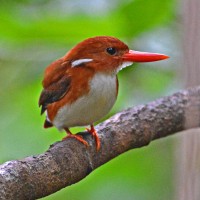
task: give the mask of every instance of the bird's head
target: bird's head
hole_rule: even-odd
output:
[[[99,36],[97,37],[89,38],[83,41],[78,44],[70,51],[65,55],[64,60],[71,62],[71,66],[76,68],[77,67],[82,67],[91,68],[97,72],[107,73],[110,74],[117,73],[118,71],[126,66],[130,65],[134,62],[149,62],[161,60],[169,58],[163,54],[143,52],[129,50],[128,46],[124,43],[118,39],[113,37],[107,36]]]

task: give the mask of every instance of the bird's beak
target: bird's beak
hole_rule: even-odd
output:
[[[129,50],[129,52],[124,54],[123,56],[123,60],[125,61],[136,62],[150,62],[162,60],[169,58],[169,56],[162,54],[155,53],[143,52],[131,50]]]

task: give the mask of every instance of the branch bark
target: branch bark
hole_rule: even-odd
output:
[[[96,126],[101,142],[101,149],[97,153],[94,141],[88,133],[81,133],[90,146],[87,148],[78,141],[74,139],[69,139],[59,142],[54,143],[45,153],[38,155],[28,157],[22,160],[8,161],[0,166],[0,199],[35,199],[43,197],[53,193],[65,187],[78,182],[85,177],[95,169],[117,156],[131,149],[148,145],[153,140],[163,137],[185,130],[198,127],[200,126],[200,87],[190,89],[178,92],[168,97],[162,98],[148,104],[130,108],[116,114],[104,122]],[[192,120],[187,119],[192,115]]]

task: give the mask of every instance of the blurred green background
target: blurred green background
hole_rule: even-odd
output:
[[[18,0],[6,1],[0,0],[0,11],[0,138],[0,162],[2,163],[8,160],[19,159],[27,156],[41,153],[48,149],[49,145],[61,139],[65,134],[59,132],[55,129],[43,129],[44,116],[40,117],[40,110],[38,106],[38,99],[41,89],[41,82],[45,67],[54,60],[62,56],[72,47],[84,39],[92,36],[103,35],[111,35],[119,38],[129,45],[131,49],[164,53],[170,56],[170,60],[146,64],[138,64],[125,69],[119,73],[120,90],[117,102],[108,116],[128,107],[149,102],[155,99],[172,93],[180,88],[180,80],[176,80],[179,69],[178,59],[180,59],[179,39],[180,37],[178,20],[176,8],[176,1],[172,0],[91,0],[55,0],[32,1],[28,0]],[[43,199],[50,200],[54,199],[87,200],[102,200],[107,199],[114,200],[125,199],[148,200],[172,199],[174,190],[174,164],[173,145],[176,135],[162,140],[155,141],[147,147],[130,151],[120,156],[101,167],[80,182]],[[74,133],[83,129],[73,128]]]

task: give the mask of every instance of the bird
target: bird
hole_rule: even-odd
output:
[[[101,148],[101,143],[93,124],[104,117],[111,109],[116,101],[118,93],[118,82],[117,73],[123,68],[133,64],[135,62],[150,62],[162,60],[169,58],[167,55],[156,53],[143,52],[132,50],[123,42],[117,38],[110,36],[97,36],[88,38],[78,44],[70,50],[62,57],[51,63],[44,71],[44,78],[42,82],[43,89],[39,98],[39,105],[41,108],[41,114],[46,113],[46,118],[44,124],[44,128],[56,127],[60,131],[65,130],[67,135],[62,139],[74,138],[88,147],[89,145],[87,141],[79,134],[72,134],[70,130],[71,127],[84,126],[89,126],[91,127],[86,129],[93,137],[95,141],[97,151]]]

